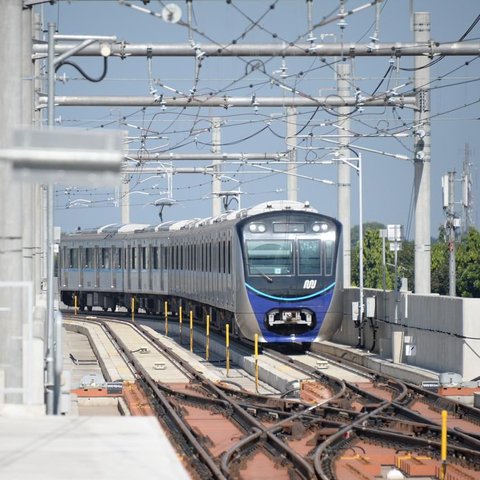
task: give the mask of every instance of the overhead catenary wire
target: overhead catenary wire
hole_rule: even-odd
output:
[[[374,118],[374,114],[368,114],[368,116],[364,114],[360,115],[358,111],[352,113],[351,117],[355,122],[358,117],[360,125],[360,119],[368,120],[364,123],[371,125],[363,125],[367,129],[371,129],[372,133],[378,130],[375,125],[376,121],[371,122],[370,118]],[[323,121],[318,119],[319,115],[317,111],[313,119],[307,121],[307,117],[302,118],[302,123],[300,123],[298,128],[301,134],[305,129],[314,127],[314,123],[319,123],[318,129],[324,128],[320,126]],[[171,132],[172,136],[178,134],[180,130],[184,130],[185,129],[177,129],[176,126],[178,121],[182,121],[186,118],[187,112],[181,110],[176,113],[177,117],[176,121],[171,124],[171,128],[167,131]],[[192,137],[199,134],[193,130],[195,129],[193,124],[191,129],[186,129],[184,133],[185,136],[184,139],[172,142],[176,145],[185,145]],[[399,120],[397,125],[395,126],[393,120],[391,124],[386,130],[391,131],[402,126],[403,121]],[[361,136],[364,135],[365,129],[361,128],[363,129],[357,128],[357,132],[353,131],[356,129],[351,129],[353,133]],[[200,142],[194,142],[189,145],[195,145],[195,147],[200,146],[202,142],[204,147],[208,146],[208,142],[203,142],[203,140]],[[232,129],[236,127],[230,125],[225,125],[221,128],[227,129],[232,128]],[[153,120],[161,116],[159,113],[158,117],[150,117],[152,122]],[[278,139],[283,138],[284,140],[284,135],[278,135]],[[268,80],[265,80],[264,85],[268,85]],[[413,125],[412,122],[409,122],[410,129]],[[273,131],[278,130],[279,132],[279,128],[272,128]],[[297,76],[291,78],[298,78],[302,77],[297,75]],[[279,122],[285,119],[278,119]],[[461,107],[460,111],[463,105],[456,105]],[[203,133],[208,134],[208,130]],[[299,89],[296,85],[295,90]],[[447,113],[442,116],[446,116],[449,114]],[[197,119],[201,117],[197,115]],[[241,88],[240,84],[238,88]],[[436,88],[433,85],[432,88]],[[189,118],[195,118],[194,116]],[[280,123],[277,125],[280,127]],[[400,141],[398,138],[396,141]],[[468,108],[467,106],[463,108]],[[359,125],[354,126],[359,127]],[[154,141],[146,140],[152,142]],[[150,152],[152,150],[149,148]],[[232,112],[228,112],[229,114]]]

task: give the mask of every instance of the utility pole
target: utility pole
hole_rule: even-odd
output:
[[[297,176],[297,138],[296,134],[297,128],[297,111],[295,107],[287,107],[286,111],[287,133],[287,148],[289,160],[289,164],[287,167],[287,192],[288,200],[293,201],[297,201],[298,195]]]
[[[222,200],[220,196],[221,186],[221,159],[214,159],[212,163],[213,165],[214,173],[212,176],[212,216],[215,217],[219,216],[222,212]],[[219,153],[221,148],[221,119],[218,117],[212,117],[212,143],[211,152],[215,154]]]
[[[465,149],[463,165],[462,182],[462,189],[463,223],[463,233],[466,235],[469,229],[473,223],[473,212],[472,189],[472,182],[470,152],[469,144],[467,142],[465,145]]]
[[[338,162],[337,171],[338,184],[337,193],[337,198],[338,220],[343,224],[343,287],[347,288],[351,286],[351,212],[350,206],[351,198],[351,177],[350,168],[348,164],[344,162]],[[340,158],[349,158],[351,155],[348,149],[349,142],[350,120],[349,118],[350,108],[343,106],[338,108],[339,120],[339,142],[340,146],[339,151]],[[337,95],[341,99],[349,96],[350,92],[350,63],[340,63],[337,69]]]
[[[430,170],[431,166],[430,149],[431,145],[430,126],[430,93],[429,89],[430,79],[430,69],[427,65],[432,60],[426,55],[415,56],[414,67],[415,65],[414,86],[417,98],[417,107],[415,111],[414,120],[416,127],[415,143],[414,147],[415,155],[414,178],[415,200],[415,294],[431,294],[431,252],[430,227],[431,223],[430,216]],[[416,44],[430,45],[430,14],[426,12],[414,12],[414,40]]]
[[[455,187],[454,189],[456,171],[452,171],[442,177],[443,199],[443,206],[447,219],[445,224],[448,241],[449,251],[449,296],[456,296],[456,246],[455,242],[456,238],[456,230],[459,226],[459,220],[455,214]]]

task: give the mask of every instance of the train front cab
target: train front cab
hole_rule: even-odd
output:
[[[249,337],[255,329],[252,325],[252,318],[264,342],[311,342],[323,337],[322,332],[331,330],[328,324],[322,329],[325,318],[330,318],[329,309],[337,290],[336,281],[338,247],[341,234],[341,225],[334,219],[309,212],[287,211],[267,213],[248,218],[239,223],[237,227],[242,253],[247,302],[251,312],[239,320],[241,330],[249,330]]]

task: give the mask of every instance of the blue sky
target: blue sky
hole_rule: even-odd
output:
[[[201,0],[193,1],[192,29],[182,25],[170,25],[157,18],[112,1],[83,1],[61,2],[43,7],[45,22],[55,21],[61,34],[116,35],[118,39],[130,43],[189,43],[190,38],[198,45],[209,43],[276,43],[305,41],[308,33],[307,9],[304,0],[238,0],[233,2]],[[150,63],[146,58],[110,58],[106,78],[98,83],[87,82],[73,67],[65,66],[57,72],[61,79],[55,87],[58,95],[150,95],[153,87],[158,94],[172,95],[170,88],[187,94],[194,85],[198,93],[234,96],[284,96],[291,95],[271,81],[284,73],[284,82],[303,93],[314,96],[335,94],[335,65],[339,59],[262,57],[258,69],[251,69],[252,58],[204,58],[196,72],[194,58],[153,57]],[[209,153],[211,140],[211,118],[218,115],[222,120],[222,151],[228,153],[285,152],[285,109],[260,107],[256,113],[253,108],[188,109],[82,108],[56,107],[56,117],[61,126],[91,129],[110,128],[128,130],[132,152]],[[470,148],[474,179],[478,184],[479,120],[479,99],[480,59],[476,57],[448,57],[432,66],[432,116],[431,223],[433,236],[444,219],[441,200],[441,176],[453,169],[460,179],[466,143]],[[412,199],[413,163],[371,153],[364,153],[364,221],[403,224],[411,239],[413,235]],[[384,0],[381,5],[378,38],[383,43],[414,41],[410,25],[410,4],[417,11],[431,11],[432,40],[440,42],[457,41],[479,14],[478,2],[468,0],[402,1]],[[412,131],[413,115],[410,109],[368,108],[352,114],[350,130],[361,138],[355,139],[355,145],[396,154],[411,156],[413,144]],[[78,185],[59,188],[56,196],[55,223],[67,231],[120,221],[119,209],[114,206],[114,190],[91,189]],[[317,163],[332,157],[331,145],[320,138],[336,133],[334,113],[314,108],[299,109],[297,130],[313,138],[299,141],[299,174],[336,182],[336,168]],[[349,60],[353,72],[352,89],[359,88],[362,94],[371,94],[389,70],[377,93],[397,88],[398,93],[411,93],[413,72],[400,69],[413,66],[413,58],[403,57],[392,69],[388,58],[359,58]],[[286,196],[286,177],[246,165],[225,164],[223,189],[242,189],[242,207]],[[173,198],[179,203],[163,212],[165,220],[210,216],[210,176],[178,174],[173,176]],[[157,209],[152,204],[167,188],[166,178],[148,178],[140,170],[153,165],[142,162],[130,180],[130,189],[143,193],[129,196],[132,204],[131,221],[145,223],[158,223]],[[347,25],[343,30],[334,22],[313,31],[318,43],[368,43],[375,30],[375,7],[370,7],[346,18]],[[336,188],[311,180],[299,179],[299,200],[307,200],[320,211],[336,216]],[[312,24],[339,11],[339,1],[313,1]],[[91,76],[98,76],[103,68],[99,58],[75,58],[76,62]],[[352,225],[358,223],[357,177],[352,171]],[[474,183],[475,220],[478,227],[480,204],[480,189]],[[372,133],[400,133],[407,135],[401,138],[371,137]],[[345,3],[347,11],[365,4],[364,0],[350,0]],[[465,39],[479,41],[480,28],[477,24]],[[163,2],[152,1],[145,7],[159,13]],[[204,166],[209,162],[180,162],[177,167]],[[183,12],[182,20],[187,21],[185,1],[177,1]],[[460,200],[461,184],[457,183],[457,200]],[[140,135],[148,131],[148,135],[141,143]]]

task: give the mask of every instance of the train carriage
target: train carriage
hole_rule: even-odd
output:
[[[128,309],[140,307],[149,313],[162,312],[165,300],[177,312],[180,305],[195,312],[197,318],[209,312],[214,326],[222,329],[228,321],[235,335],[252,340],[257,333],[261,342],[310,342],[331,337],[339,327],[342,313],[341,290],[341,272],[338,254],[341,244],[341,225],[335,219],[318,213],[307,203],[277,201],[207,219],[163,223],[159,225],[111,225],[88,231],[81,231],[62,236],[60,254],[60,287],[62,302],[71,306],[76,302],[80,308],[101,307],[106,310],[124,306]]]

